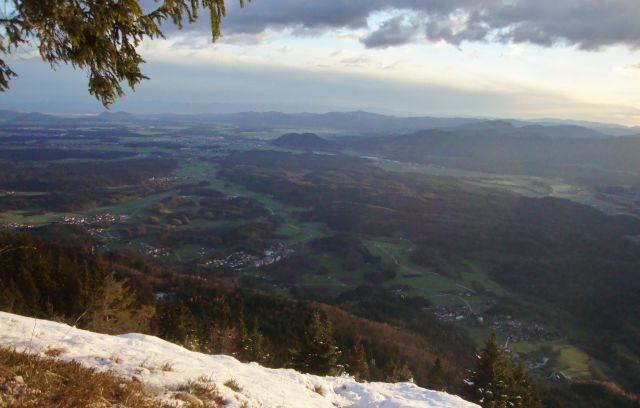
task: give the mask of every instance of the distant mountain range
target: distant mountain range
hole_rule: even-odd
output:
[[[587,138],[592,139],[623,136],[640,136],[640,127],[625,127],[617,125],[592,122],[556,121],[545,119],[539,121],[491,120],[470,118],[416,117],[397,117],[360,111],[350,112],[331,112],[322,114],[308,113],[289,114],[278,112],[248,112],[225,114],[134,114],[123,112],[106,112],[96,115],[68,116],[57,116],[34,112],[26,113],[3,110],[0,114],[0,124],[11,125],[53,125],[57,124],[74,125],[190,125],[220,125],[234,128],[237,132],[267,130],[272,129],[321,131],[338,136],[402,134],[432,129],[486,131],[498,134],[523,135],[536,135],[551,138]]]
[[[538,124],[526,122],[499,120],[490,120],[457,126],[454,130],[462,130],[491,132],[495,134],[501,134],[531,136],[541,136],[554,139],[575,138],[582,138],[595,139],[611,137],[613,135],[608,135],[596,130],[576,125],[564,124]]]

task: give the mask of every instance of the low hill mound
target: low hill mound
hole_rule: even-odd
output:
[[[329,141],[313,133],[289,133],[281,136],[272,142],[274,146],[297,149],[310,150],[321,150],[333,148],[333,144]]]

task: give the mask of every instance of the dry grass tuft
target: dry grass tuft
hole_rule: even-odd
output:
[[[201,376],[194,380],[191,380],[179,388],[180,393],[176,394],[176,398],[187,402],[189,407],[205,406],[206,407],[223,407],[225,404],[224,399],[220,394],[216,385],[209,377]],[[202,405],[199,404],[195,401],[201,401]]]
[[[44,352],[45,355],[49,357],[54,358],[59,356],[63,353],[67,351],[67,349],[63,347],[48,347]]]
[[[141,408],[169,407],[154,399],[145,389],[143,385],[107,372],[100,372],[83,366],[76,361],[66,362],[20,353],[4,347],[0,347],[0,398],[6,406],[30,408],[51,407],[102,407],[123,406]]]
[[[239,384],[235,379],[229,379],[223,384],[227,387],[236,392],[241,392],[242,390],[242,388]]]
[[[161,371],[165,372],[169,372],[173,371],[173,367],[170,362],[163,362],[159,367]]]

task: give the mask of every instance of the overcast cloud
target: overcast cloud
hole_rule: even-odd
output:
[[[242,66],[224,65],[202,67],[177,65],[155,62],[146,72],[152,79],[142,83],[136,91],[117,101],[110,109],[141,113],[197,113],[253,111],[313,112],[342,111],[359,109],[397,115],[436,115],[490,117],[515,117],[520,118],[551,117],[553,112],[563,112],[566,117],[581,118],[585,112],[598,111],[602,116],[586,116],[593,120],[605,120],[608,116],[638,116],[640,112],[636,109],[626,107],[580,104],[552,95],[518,91],[512,93],[478,92],[455,89],[445,85],[400,83],[355,75],[317,72],[311,73],[295,70],[247,65]],[[86,92],[84,73],[63,65],[55,74],[43,61],[23,60],[12,64],[22,75],[12,83],[11,98],[0,98],[0,109],[15,109],[24,111],[93,113],[102,109],[97,100]]]
[[[143,42],[140,51],[146,61],[142,71],[151,77],[116,103],[112,108],[141,112],[204,112],[250,110],[316,111],[361,109],[394,114],[459,115],[520,118],[549,117],[595,120],[640,125],[640,23],[640,0],[254,0],[239,11],[238,0],[226,0],[229,9],[222,28],[224,38],[212,45],[207,15],[181,33],[169,22],[164,28],[168,39]],[[20,77],[12,81],[10,90],[0,93],[0,108],[54,112],[94,112],[103,109],[87,92],[86,73],[63,66],[55,72],[27,47],[7,60]],[[145,0],[147,9],[158,6],[154,0]]]
[[[375,30],[360,41],[368,48],[385,48],[393,46],[402,45],[412,41],[415,37],[419,35],[421,25],[419,20],[407,18],[407,16],[399,15],[386,20],[377,30]]]
[[[317,1],[295,0],[264,0],[251,2],[242,12],[236,12],[237,8],[232,6],[228,17],[224,22],[225,33],[258,33],[268,29],[280,30],[290,28],[303,32],[317,33],[326,30],[340,28],[372,30],[362,41],[366,47],[387,47],[405,44],[418,39],[445,42],[458,45],[464,42],[491,41],[506,43],[530,43],[543,46],[566,45],[592,51],[608,45],[624,45],[634,49],[640,46],[640,6],[637,0],[365,0],[327,0]],[[370,17],[377,12],[396,11],[407,14],[407,18],[398,16],[396,12],[378,27],[369,27]]]

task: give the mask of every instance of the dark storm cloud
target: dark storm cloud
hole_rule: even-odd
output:
[[[377,29],[362,39],[362,43],[368,48],[385,48],[393,46],[402,45],[411,42],[420,31],[420,26],[419,22],[413,21],[409,21],[403,16],[396,16],[386,21]]]
[[[588,49],[597,49],[604,46],[620,44],[633,48],[640,47],[640,6],[637,0],[392,0],[324,0],[320,1],[298,0],[256,0],[239,12],[233,1],[229,0],[231,10],[223,25],[225,33],[259,33],[268,28],[275,29],[291,28],[300,32],[318,33],[324,30],[339,28],[363,29],[368,27],[368,18],[375,12],[394,10],[406,13],[411,19],[417,18],[417,23],[394,15],[362,40],[366,47],[385,47],[403,44],[414,40],[418,31],[423,38],[457,44],[467,41],[492,41],[522,43],[531,43],[543,46],[562,44]]]

